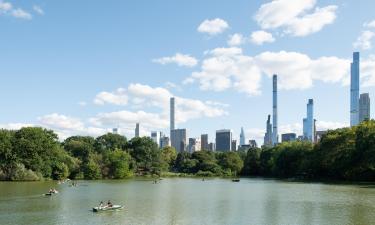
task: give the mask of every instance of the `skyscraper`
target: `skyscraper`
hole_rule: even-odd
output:
[[[192,153],[196,151],[200,151],[201,149],[201,140],[198,138],[189,138],[189,141],[188,150],[191,154]]]
[[[351,78],[350,99],[350,126],[354,126],[358,124],[359,122],[359,88],[360,76],[359,72],[360,56],[359,52],[354,52],[353,55],[353,61],[351,64]]]
[[[313,99],[309,99],[308,101],[307,108],[307,113],[306,118],[303,119],[303,135],[305,140],[310,140],[308,141],[314,142],[315,138],[314,124],[313,107]]]
[[[187,143],[187,133],[186,129],[174,129],[172,130],[171,131],[171,145],[175,148],[177,152],[186,151]]]
[[[296,139],[296,135],[297,137],[296,133],[286,133],[281,135],[282,139],[282,142],[286,142],[295,141]]]
[[[140,131],[140,127],[139,123],[136,123],[135,133],[135,137],[139,137]]]
[[[201,137],[201,149],[204,150],[209,150],[208,135],[209,134],[202,134]]]
[[[231,151],[232,143],[232,131],[228,129],[224,129],[220,130],[217,130],[216,133],[216,151]]]
[[[370,102],[369,93],[364,93],[360,95],[359,104],[359,122],[363,122],[365,120],[369,120],[370,118]]]
[[[243,127],[241,127],[240,140],[240,146],[247,144],[246,143],[245,133],[244,132]]]
[[[266,124],[266,132],[264,138],[264,146],[271,146],[272,144],[272,125],[270,121],[270,117],[272,116],[268,115],[268,118]]]
[[[232,140],[231,145],[231,151],[237,151],[237,140]]]
[[[118,128],[113,128],[112,131],[113,134],[118,134]]]
[[[156,131],[151,131],[151,138],[158,146],[159,148],[160,146],[160,133]]]
[[[170,130],[174,130],[175,128],[175,99],[176,98],[172,97],[170,99]]]
[[[275,73],[273,76],[273,123],[272,140],[272,144],[275,145],[278,143],[278,129],[277,106],[277,76]]]

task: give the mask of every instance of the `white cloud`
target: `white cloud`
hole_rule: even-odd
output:
[[[367,50],[372,48],[372,44],[371,42],[375,35],[375,33],[371,31],[367,30],[364,30],[353,44],[354,49],[355,48],[359,48],[363,50]]]
[[[128,102],[128,98],[125,92],[127,90],[120,88],[112,92],[106,92],[104,91],[97,94],[94,100],[94,103],[98,105],[103,105],[107,103],[109,104],[120,105],[126,105]]]
[[[369,28],[375,28],[375,20],[372,21],[368,22],[367,22],[363,25],[364,27]]]
[[[251,38],[251,42],[257,45],[262,45],[264,43],[268,42],[270,43],[275,41],[275,40],[271,33],[266,32],[261,30],[253,32],[252,31]]]
[[[199,26],[197,30],[202,33],[206,33],[210,35],[216,35],[221,33],[225,31],[229,27],[228,23],[224,20],[219,18],[214,18],[216,19],[209,20],[207,19],[202,22]]]
[[[158,63],[163,65],[168,64],[175,63],[179,66],[181,66],[194,67],[198,62],[199,61],[195,58],[189,55],[178,53],[177,52],[174,56],[168,57],[164,57],[152,60],[153,62]]]
[[[294,36],[305,36],[320,31],[325,26],[334,22],[336,15],[337,5],[331,5],[320,8],[315,6],[317,0],[301,0],[297,1],[283,0],[274,0],[274,1],[264,4],[260,7],[255,16],[255,19],[262,29],[282,29],[284,33]],[[314,12],[310,11],[314,9]]]
[[[34,5],[33,8],[34,11],[40,15],[44,15],[44,11],[40,6],[36,5]]]
[[[87,102],[83,101],[81,101],[77,103],[79,104],[77,105],[83,106],[81,107],[87,106]]]
[[[6,2],[0,1],[0,14],[3,13],[5,13],[11,10],[13,6],[12,5],[10,2]]]
[[[32,19],[32,15],[28,12],[22,9],[18,8],[18,9],[13,10],[11,14],[12,14],[13,17],[23,19],[30,20]]]
[[[199,81],[200,87],[203,90],[207,90],[222,91],[231,88],[252,95],[256,95],[260,93],[259,86],[260,88],[261,73],[259,69],[255,64],[253,58],[242,54],[242,49],[233,47],[231,48],[218,48],[214,49],[208,53],[208,58],[205,59],[202,64],[201,71],[195,72],[192,73],[191,78]]]
[[[239,33],[235,33],[235,34],[229,36],[229,40],[227,42],[228,45],[232,46],[236,46],[244,44],[246,40],[243,36],[243,35]]]
[[[349,75],[349,60],[335,57],[322,57],[311,59],[308,55],[296,52],[288,52],[284,51],[276,52],[264,52],[254,56],[250,56],[243,54],[241,48],[230,47],[232,48],[218,48],[208,51],[199,71],[193,72],[190,77],[186,78],[184,82],[185,84],[197,82],[202,90],[224,91],[230,89],[250,95],[255,95],[260,94],[260,83],[262,75],[270,77],[275,73],[278,74],[280,88],[288,90],[293,89],[306,89],[313,86],[314,81],[320,81],[328,83],[340,83],[344,85]],[[369,72],[367,80],[373,75]],[[371,65],[372,60],[366,64]],[[366,71],[372,71],[370,68]],[[372,68],[372,66],[367,67]]]
[[[49,114],[38,118],[39,123],[42,125],[53,128],[60,129],[67,129],[78,130],[83,129],[84,126],[82,122],[78,119],[70,117],[56,113],[52,113],[54,114]]]
[[[375,87],[375,55],[370,55],[369,58],[366,59],[361,61],[360,68],[361,66],[361,78],[362,80],[361,85],[365,87]]]

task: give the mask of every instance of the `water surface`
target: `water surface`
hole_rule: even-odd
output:
[[[235,225],[248,224],[353,224],[374,224],[375,218],[375,186],[369,185],[338,185],[314,183],[303,183],[247,178],[243,178],[238,184],[226,179],[211,179],[204,181],[200,179],[180,178],[163,179],[159,184],[153,184],[152,180],[142,179],[134,179],[118,181],[80,181],[78,187],[70,187],[66,184],[59,185],[55,182],[0,182],[0,224],[4,225],[13,224],[27,224],[31,225],[50,224],[68,225],[105,224],[155,224],[159,225],[172,224],[180,225],[195,224],[231,224]],[[126,209],[116,212],[94,213],[90,211],[92,207],[97,206],[101,200],[105,202],[109,200],[116,204],[124,204]],[[48,191],[50,187],[55,187],[61,192],[52,198],[41,195]]]

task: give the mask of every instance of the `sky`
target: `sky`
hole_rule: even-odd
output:
[[[98,136],[110,131],[114,127],[119,127],[120,133],[129,138],[134,137],[134,129],[137,122],[141,123],[141,134],[147,136],[154,130],[169,133],[169,97],[176,96],[176,127],[188,129],[188,137],[197,137],[207,132],[210,141],[214,141],[215,130],[232,128],[235,138],[239,139],[240,128],[244,127],[246,138],[257,140],[261,145],[266,126],[267,115],[272,113],[272,74],[277,74],[279,81],[279,133],[295,132],[302,134],[302,120],[306,115],[306,105],[309,98],[314,98],[314,113],[318,130],[333,129],[349,125],[350,63],[353,51],[361,51],[361,93],[369,92],[371,100],[375,101],[375,16],[373,12],[375,1],[369,0],[353,1],[331,0],[284,0],[264,1],[186,0],[178,1],[168,0],[96,1],[0,0],[0,128],[17,129],[24,126],[42,126],[56,131],[61,139],[74,135],[85,135]],[[375,117],[373,109],[370,117]]]

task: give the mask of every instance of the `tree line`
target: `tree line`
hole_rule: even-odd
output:
[[[160,149],[154,141],[147,137],[136,137],[129,140],[121,135],[109,133],[96,138],[85,136],[72,136],[61,142],[53,131],[38,127],[28,127],[17,130],[0,130],[0,180],[33,180],[52,179],[59,180],[67,178],[74,179],[121,179],[138,175],[155,175],[160,176],[167,175],[228,176],[254,176],[290,178],[375,181],[375,120],[366,121],[355,127],[331,130],[326,133],[317,144],[299,141],[282,143],[274,147],[252,148],[245,151],[227,152],[198,151],[193,153],[183,152],[177,153],[175,149],[171,147]]]

